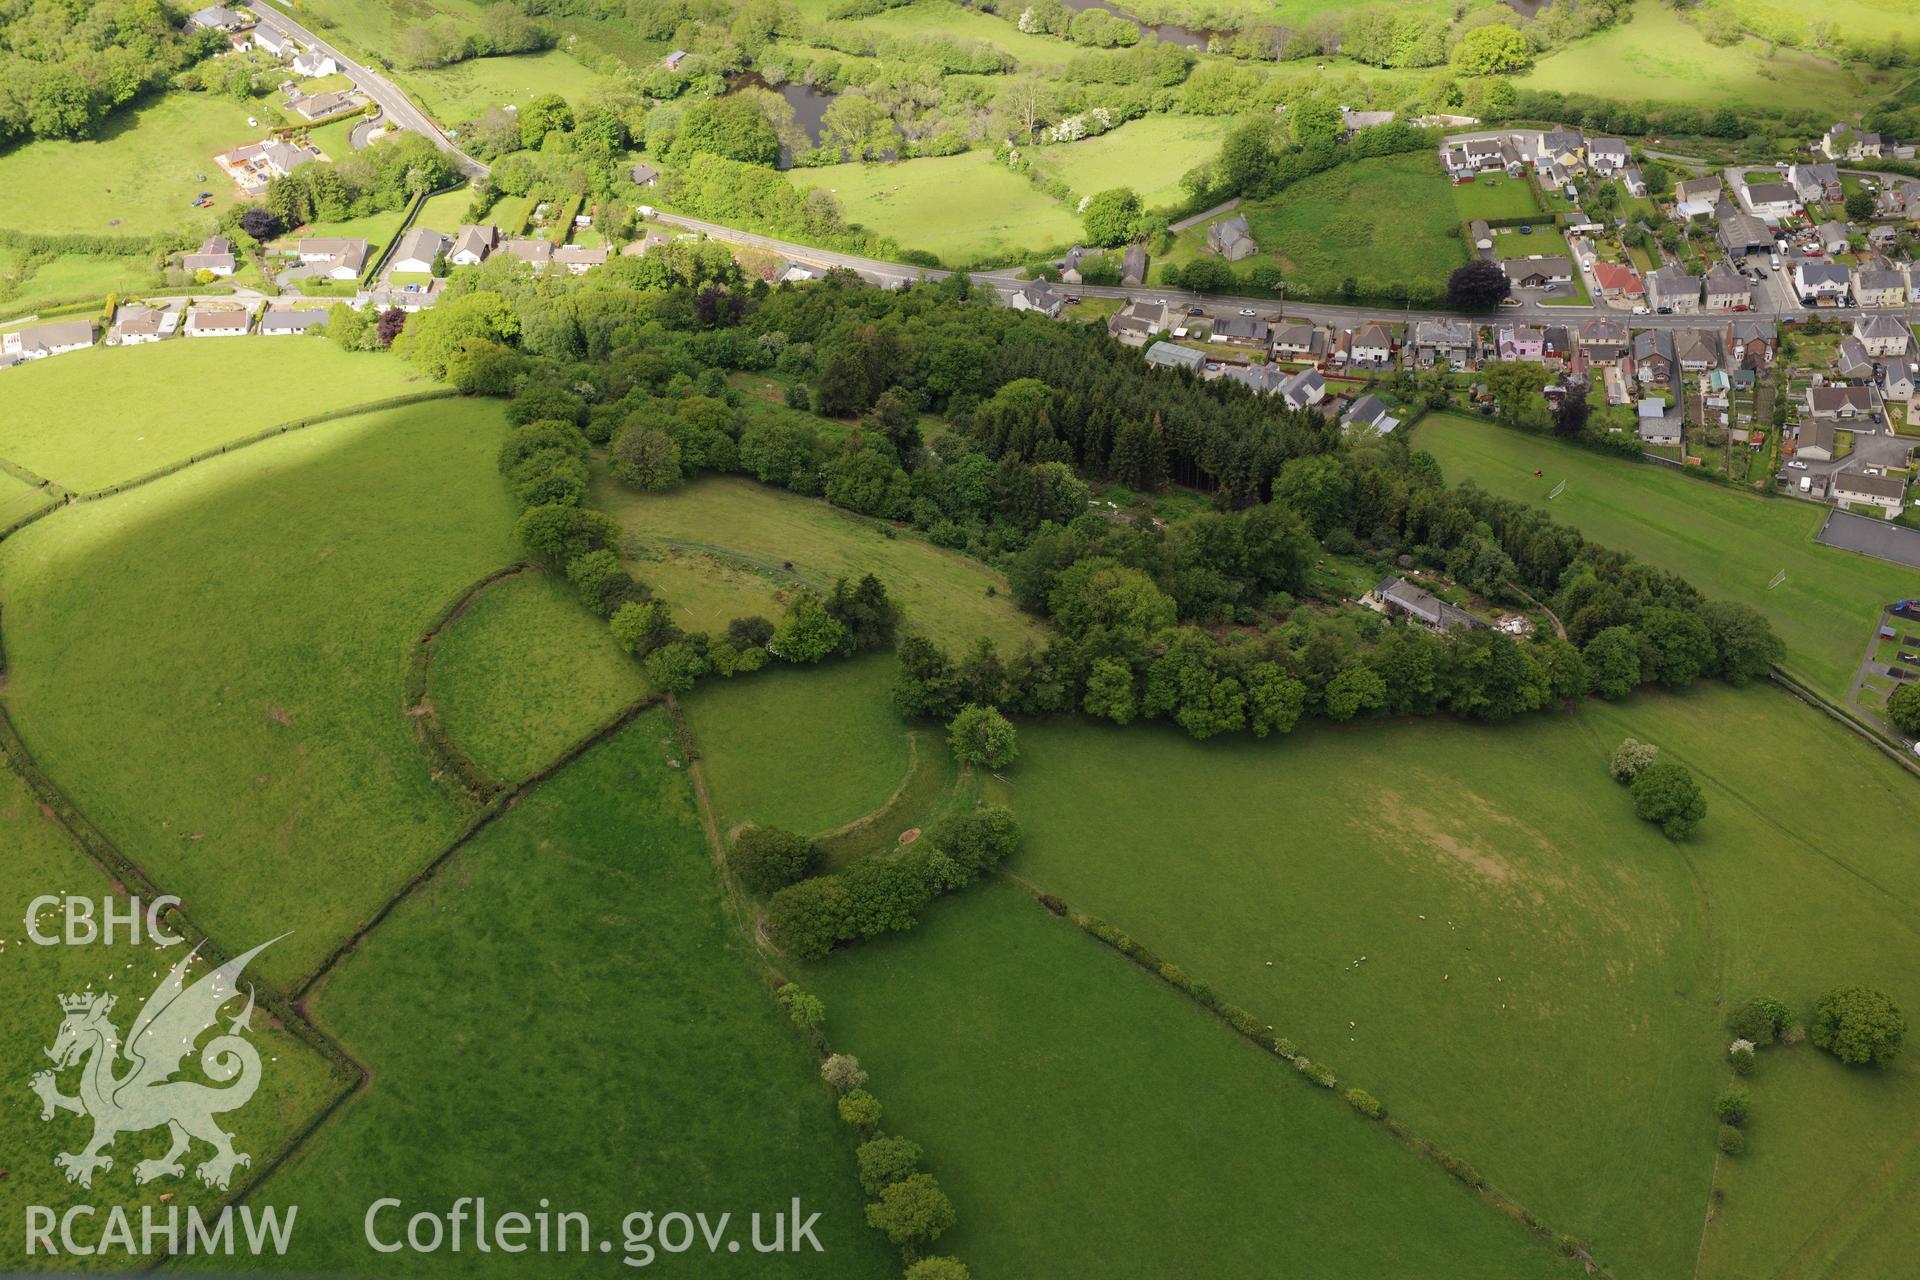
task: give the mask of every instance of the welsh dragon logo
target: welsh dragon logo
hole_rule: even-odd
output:
[[[234,1169],[251,1164],[249,1155],[235,1151],[215,1116],[242,1108],[255,1094],[262,1074],[259,1053],[243,1036],[255,1005],[251,986],[243,1010],[199,1051],[200,1071],[223,1088],[175,1077],[200,1037],[219,1023],[219,1010],[240,994],[236,981],[247,964],[277,938],[239,955],[189,986],[185,975],[200,947],[176,964],[134,1018],[124,1046],[110,1017],[117,998],[99,991],[60,996],[64,1017],[53,1045],[44,1051],[56,1066],[33,1075],[30,1086],[41,1100],[43,1122],[64,1110],[93,1119],[93,1136],[79,1153],[59,1153],[53,1160],[69,1181],[90,1188],[95,1170],[112,1170],[113,1160],[105,1151],[119,1134],[167,1126],[172,1141],[164,1158],[140,1160],[134,1171],[136,1184],[185,1174],[181,1159],[195,1138],[213,1146],[215,1155],[196,1166],[196,1177],[212,1188],[227,1190]],[[83,1062],[76,1097],[60,1093],[56,1074]],[[116,1075],[123,1053],[127,1069]]]

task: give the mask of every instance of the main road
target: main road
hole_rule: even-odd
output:
[[[333,59],[358,88],[380,106],[389,126],[418,133],[430,139],[469,179],[484,179],[489,173],[488,167],[459,149],[443,130],[401,90],[388,79],[352,58],[293,19],[259,0],[246,0],[260,25],[285,37],[291,37],[307,47]]]

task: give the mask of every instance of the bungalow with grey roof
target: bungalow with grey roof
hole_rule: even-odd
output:
[[[1681,443],[1681,415],[1671,411],[1662,399],[1649,397],[1638,401],[1636,407],[1636,421],[1637,433],[1643,444],[1653,446],[1671,446]]]
[[[605,264],[609,257],[609,250],[603,247],[589,247],[574,245],[566,245],[555,248],[552,254],[552,263],[562,267],[570,274],[579,275]]]
[[[447,254],[448,262],[456,266],[478,265],[492,253],[499,243],[499,229],[491,224],[478,225],[469,224],[459,227]]]
[[[451,238],[436,230],[416,226],[407,232],[398,245],[389,264],[389,270],[398,273],[430,274],[437,260],[448,251],[452,244]]]
[[[315,273],[332,279],[353,280],[359,277],[365,268],[369,252],[368,242],[361,238],[304,238],[297,243],[296,252],[303,265],[315,268]]]
[[[143,345],[157,342],[170,335],[177,325],[177,317],[171,312],[163,309],[131,304],[118,306],[104,343],[109,346]]]
[[[1499,264],[1507,276],[1512,287],[1538,289],[1550,284],[1558,285],[1568,283],[1573,279],[1574,268],[1570,258],[1563,256],[1539,256],[1519,259],[1503,259]]]
[[[1830,492],[1837,501],[1847,504],[1875,507],[1889,517],[1899,516],[1903,505],[1907,482],[1902,478],[1890,475],[1869,475],[1862,471],[1840,470],[1833,474],[1830,481]]]
[[[504,241],[500,249],[532,267],[536,272],[542,271],[551,264],[554,254],[554,247],[551,241],[540,238],[515,238]]]
[[[215,5],[199,9],[190,14],[186,21],[187,30],[214,30],[226,32],[235,32],[247,27],[252,21],[251,17],[222,6]]]
[[[630,180],[638,187],[651,187],[655,185],[660,175],[658,169],[648,164],[641,163],[632,165],[629,171]]]
[[[1742,185],[1737,189],[1741,205],[1749,214],[1762,219],[1789,217],[1799,209],[1801,203],[1798,193],[1792,185],[1782,182],[1762,182]]]
[[[1145,300],[1133,300],[1109,317],[1108,328],[1109,334],[1125,345],[1143,346],[1154,333],[1166,331],[1172,328],[1168,309],[1157,301]]]
[[[1285,379],[1278,388],[1279,393],[1290,407],[1300,409],[1319,404],[1326,397],[1327,389],[1324,379],[1316,369],[1309,368],[1298,372]]]
[[[26,329],[0,334],[0,353],[14,361],[35,360],[90,347],[94,344],[95,334],[93,323],[89,318],[54,322]]]
[[[214,277],[232,276],[237,268],[237,260],[233,250],[233,242],[225,236],[215,234],[204,241],[196,252],[185,254],[182,259],[182,269],[192,275],[204,270]]]
[[[1282,320],[1272,326],[1272,354],[1279,359],[1316,362],[1327,354],[1330,345],[1325,329],[1308,322]]]
[[[1204,353],[1197,349],[1179,346],[1166,341],[1157,341],[1145,351],[1145,362],[1157,367],[1186,369],[1198,373],[1204,362]]]
[[[1381,435],[1387,434],[1400,424],[1393,416],[1388,406],[1375,395],[1367,394],[1355,400],[1341,416],[1340,420],[1343,427],[1349,430],[1371,430]]]
[[[1673,351],[1676,364],[1685,372],[1699,372],[1720,366],[1721,358],[1716,335],[1711,329],[1684,329],[1673,333]]]
[[[1213,340],[1239,345],[1264,347],[1268,345],[1272,326],[1264,316],[1223,315],[1213,323],[1212,334]]]
[[[1858,385],[1840,386],[1825,385],[1808,387],[1805,393],[1805,403],[1809,417],[1816,419],[1848,421],[1872,417],[1876,408],[1877,398],[1873,387]]]
[[[1851,241],[1851,230],[1845,223],[1833,220],[1820,222],[1815,228],[1815,236],[1818,244],[1828,255],[1835,255],[1847,252]]]
[[[1683,179],[1675,183],[1674,196],[1676,203],[1695,202],[1704,202],[1710,205],[1717,203],[1722,187],[1721,178],[1716,172],[1702,177]]]
[[[251,316],[245,309],[238,307],[217,307],[209,305],[195,305],[188,309],[183,332],[188,338],[214,338],[244,336],[250,330]]]
[[[1837,449],[1837,429],[1832,419],[1808,418],[1802,420],[1796,430],[1795,457],[1804,461],[1832,461]]]
[[[295,57],[291,64],[291,69],[295,75],[307,78],[318,78],[337,74],[339,70],[338,64],[332,56],[317,50],[307,50]]]
[[[328,321],[327,313],[317,308],[277,308],[269,307],[262,315],[259,327],[259,333],[266,336],[289,336],[323,331]]]
[[[1382,579],[1361,601],[1391,617],[1406,617],[1437,633],[1463,629],[1485,629],[1488,624],[1464,610],[1447,602],[1398,576]]]

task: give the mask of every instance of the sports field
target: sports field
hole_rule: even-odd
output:
[[[1231,117],[1182,116],[1162,113],[1130,122],[1098,137],[1041,149],[1029,155],[1045,172],[1065,182],[1079,197],[1090,196],[1114,187],[1130,187],[1139,194],[1148,210],[1180,204],[1185,198],[1179,178],[1203,159],[1213,156],[1233,122]]]
[[[1313,1276],[1318,1280],[1388,1276],[1554,1277],[1574,1274],[1550,1250],[1271,1055],[1262,1052],[1174,991],[1000,881],[935,904],[914,932],[865,944],[810,968],[804,981],[824,998],[836,1049],[858,1055],[893,1129],[913,1136],[960,1213],[958,1226],[938,1243],[967,1259],[975,1275],[1192,1275],[1196,1257],[1213,1277]]]
[[[650,582],[650,560],[670,547],[719,553],[739,569],[756,573],[774,587],[792,590],[795,580],[828,591],[838,577],[878,576],[904,611],[904,627],[943,636],[948,643],[964,646],[983,635],[1011,649],[1041,634],[1040,624],[1012,604],[1005,579],[981,562],[935,546],[911,533],[746,479],[713,476],[659,494],[637,494],[604,480],[595,489],[594,502],[619,520],[626,532],[630,552],[645,557],[631,566],[637,577]],[[667,581],[659,589],[672,601]]]
[[[1873,981],[1906,1002],[1920,997],[1920,952],[1912,944],[1920,870],[1907,855],[1920,797],[1894,765],[1782,692],[1706,687],[1682,697],[1649,695],[1491,730],[1437,720],[1314,730],[1279,744],[1194,743],[1174,732],[1049,723],[1024,726],[1014,801],[1028,838],[1012,872],[1121,927],[1377,1095],[1407,1124],[1462,1157],[1559,1231],[1576,1233],[1619,1275],[1686,1274],[1716,1177],[1709,1103],[1721,1084],[1724,1006],[1764,991],[1804,1011],[1821,991],[1846,980]],[[1911,1172],[1903,1145],[1920,1092],[1920,1072],[1906,1066],[1864,1079],[1802,1049],[1769,1057],[1755,1078],[1754,1148],[1742,1164],[1720,1163],[1730,1193],[1711,1236],[1714,1275],[1745,1275],[1854,1208],[1855,1186]],[[1629,734],[1673,752],[1708,786],[1709,816],[1699,834],[1677,847],[1634,818],[1626,794],[1606,776],[1606,753]],[[1781,778],[1805,760],[1821,760],[1822,787],[1811,795]],[[1815,1116],[1826,1107],[1849,1138],[1834,1145]],[[1188,796],[1233,795],[1232,806],[1193,806]]]
[[[109,1149],[115,1166],[96,1173],[91,1190],[69,1183],[49,1153],[82,1151],[91,1128],[86,1119],[64,1112],[43,1123],[39,1103],[28,1090],[28,1073],[49,1065],[42,1051],[53,1044],[63,1016],[58,997],[92,988],[118,997],[111,1019],[123,1034],[170,969],[189,949],[115,940],[114,945],[32,946],[21,934],[30,900],[46,894],[101,898],[109,893],[110,878],[46,817],[18,775],[0,764],[0,849],[5,850],[6,937],[0,951],[0,996],[10,1013],[0,1032],[0,1056],[23,1071],[12,1083],[0,1130],[0,1168],[7,1169],[7,1191],[21,1205],[44,1205],[63,1213],[71,1205],[143,1200],[154,1204],[163,1193],[177,1206],[214,1207],[223,1197],[194,1178],[192,1170],[212,1149],[200,1146],[189,1159],[187,1177],[158,1181],[136,1193],[133,1174],[138,1161],[163,1155],[167,1145],[165,1129],[121,1134]],[[320,1054],[260,1011],[248,1025],[263,1065],[260,1091],[250,1105],[221,1116],[237,1151],[252,1156],[256,1173],[347,1084]],[[20,1230],[0,1234],[0,1266],[13,1272],[45,1265],[45,1257],[27,1260]],[[59,937],[66,921],[63,909],[42,907],[36,916],[43,933]],[[61,1079],[63,1091],[75,1088],[71,1072]],[[111,1068],[119,1075],[127,1072],[124,1060]],[[254,1175],[242,1169],[234,1186]],[[237,1002],[226,1011],[230,1018],[241,1010]]]
[[[1920,591],[1920,575],[1892,564],[1821,546],[1811,540],[1825,517],[1825,508],[1788,499],[1764,498],[1672,473],[1652,465],[1637,465],[1448,413],[1423,418],[1414,441],[1438,459],[1449,482],[1470,480],[1490,492],[1543,506],[1602,545],[1620,548],[1689,580],[1707,594],[1748,603],[1766,615],[1788,648],[1787,666],[1829,695],[1843,700],[1882,607]],[[1788,576],[1777,588],[1766,585],[1783,569]],[[1557,500],[1546,497],[1564,480],[1567,487]]]
[[[83,141],[42,140],[0,151],[0,191],[7,194],[0,211],[0,227],[35,232],[79,232],[143,237],[184,227],[211,229],[219,211],[239,201],[239,191],[213,162],[213,155],[261,138],[263,130],[248,127],[248,105],[203,93],[171,92],[112,114],[96,138]],[[216,207],[202,210],[190,206],[201,191],[211,191]]]
[[[1523,87],[1605,97],[1735,107],[1742,105],[1828,110],[1872,96],[1854,73],[1820,56],[1782,47],[1769,54],[1769,46],[1753,38],[1725,48],[1708,43],[1698,27],[1683,20],[1672,7],[1649,0],[1639,0],[1630,19],[1545,57],[1515,79]]]
[[[406,1275],[574,1276],[623,1272],[619,1259],[650,1260],[625,1245],[623,1221],[630,1212],[730,1214],[740,1253],[652,1254],[660,1270],[737,1277],[766,1275],[771,1261],[747,1248],[750,1214],[786,1212],[793,1198],[821,1216],[814,1230],[824,1249],[779,1257],[779,1274],[873,1280],[899,1274],[893,1251],[864,1224],[850,1141],[806,1048],[755,973],[753,951],[723,914],[717,880],[665,714],[656,710],[570,766],[453,858],[314,993],[313,1010],[372,1071],[373,1081],[258,1198],[265,1203],[300,1205],[300,1234],[281,1267],[291,1274],[364,1274],[385,1262],[362,1242],[362,1219],[374,1197],[394,1196],[407,1207],[379,1224],[402,1231],[406,1215],[427,1207],[444,1213],[454,1195],[485,1196],[491,1214],[551,1207],[585,1213],[614,1257],[463,1252],[408,1256]]]
[[[494,777],[512,782],[528,777],[647,692],[641,663],[619,648],[604,620],[585,608],[563,576],[529,570],[482,589],[434,641],[427,694],[451,739]]]
[[[291,420],[425,390],[433,386],[393,356],[350,353],[320,338],[263,338],[255,336],[228,341],[179,340],[114,348],[101,346],[29,364],[9,372],[7,414],[0,421],[0,456],[70,489],[85,492],[120,483],[214,447]],[[192,388],[192,394],[154,394],[163,385]]]
[[[1071,209],[1041,193],[1020,176],[997,164],[989,151],[975,150],[952,156],[918,158],[891,164],[849,164],[789,170],[788,175],[798,188],[824,188],[837,194],[848,221],[894,239],[904,248],[923,250],[937,255],[945,265],[957,267],[982,259],[1024,255],[1072,245],[1080,236],[1082,225]]]
[[[450,399],[341,421],[264,442],[102,501],[72,506],[0,544],[0,581],[5,581],[6,705],[40,764],[127,855],[189,902],[207,929],[224,938],[292,934],[261,958],[262,973],[283,988],[304,973],[457,830],[463,817],[447,791],[431,779],[401,709],[410,644],[457,590],[519,555],[511,539],[512,509],[493,463],[504,422],[497,403]]]

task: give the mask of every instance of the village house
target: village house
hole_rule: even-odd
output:
[[[1844,223],[1832,220],[1819,223],[1815,228],[1816,242],[1827,255],[1836,255],[1847,252],[1850,247],[1851,235],[1850,228]]]
[[[322,120],[350,110],[359,105],[361,101],[357,95],[350,91],[331,91],[313,95],[299,95],[289,99],[288,108],[309,122]]]
[[[1575,350],[1574,335],[1567,326],[1549,325],[1542,329],[1542,355],[1544,359],[1565,361],[1571,357]]]
[[[1165,341],[1157,341],[1146,350],[1145,359],[1148,364],[1156,367],[1182,369],[1198,373],[1204,364],[1204,353],[1197,349],[1181,346]]]
[[[1122,259],[1121,284],[1126,287],[1137,287],[1144,284],[1149,266],[1149,256],[1144,246],[1136,243],[1127,247]]]
[[[1898,516],[1902,509],[1906,486],[1905,479],[1887,475],[1869,475],[1861,471],[1842,470],[1834,473],[1830,481],[1830,492],[1837,501],[1844,504],[1876,507],[1889,518]]]
[[[1810,386],[1805,393],[1805,403],[1808,414],[1815,419],[1831,421],[1850,421],[1873,418],[1877,397],[1871,386]]]
[[[1645,301],[1645,283],[1632,267],[1602,261],[1595,259],[1591,266],[1593,276],[1603,297],[1612,300],[1628,302]]]
[[[1901,357],[1892,359],[1883,365],[1882,382],[1883,393],[1886,399],[1908,402],[1910,418],[1912,413],[1912,403],[1915,397],[1916,379],[1920,377],[1920,372],[1908,358]]]
[[[299,51],[299,47],[292,37],[272,29],[264,25],[259,25],[252,28],[253,47],[264,51],[283,61],[295,56]]]
[[[291,64],[292,73],[305,78],[316,78],[334,75],[340,71],[336,61],[330,56],[317,50],[307,50],[295,57]]]
[[[1108,332],[1124,345],[1143,346],[1153,334],[1169,330],[1171,326],[1167,309],[1157,301],[1132,300],[1108,319]]]
[[[1837,166],[1831,163],[1797,163],[1787,169],[1787,179],[1804,202],[1820,201],[1836,203],[1842,199],[1843,187]]]
[[[1470,322],[1446,319],[1418,320],[1414,326],[1413,344],[1417,361],[1423,368],[1441,364],[1456,370],[1468,369],[1473,362],[1477,345],[1475,328]]]
[[[1866,235],[1867,244],[1872,249],[1882,253],[1891,254],[1897,242],[1899,234],[1898,229],[1889,225],[1877,224],[1868,228]]]
[[[1646,330],[1633,335],[1631,353],[1632,366],[1637,381],[1643,385],[1665,385],[1671,383],[1674,366],[1673,336],[1666,330]]]
[[[1679,414],[1671,413],[1663,400],[1650,397],[1639,400],[1636,405],[1636,429],[1643,446],[1674,446],[1681,443],[1682,420]]]
[[[1861,342],[1868,353],[1875,358],[1903,356],[1908,352],[1911,336],[1906,324],[1899,318],[1883,315],[1857,317],[1853,326],[1853,336]]]
[[[1380,126],[1392,122],[1396,113],[1392,111],[1353,111],[1343,105],[1340,108],[1342,119],[1342,127],[1348,137],[1361,129]]]
[[[196,305],[188,309],[183,332],[187,338],[218,338],[244,336],[249,332],[251,315],[243,308]]]
[[[1850,271],[1845,265],[1811,259],[1799,259],[1793,265],[1793,282],[1804,303],[1810,306],[1836,306],[1848,296],[1851,285]]]
[[[1750,214],[1737,212],[1728,212],[1720,218],[1716,231],[1717,237],[1730,256],[1735,258],[1770,253],[1774,247],[1773,232],[1763,220]]]
[[[1237,345],[1266,347],[1269,341],[1271,326],[1266,318],[1259,316],[1224,315],[1214,322],[1212,329],[1212,338],[1216,341]]]
[[[1646,292],[1649,305],[1661,314],[1694,314],[1700,312],[1703,286],[1703,278],[1688,274],[1681,266],[1667,265],[1650,272],[1646,279]]]
[[[1276,366],[1269,364],[1234,365],[1226,369],[1223,376],[1226,380],[1238,383],[1261,395],[1278,393],[1292,375]]]
[[[1496,332],[1496,347],[1499,359],[1506,362],[1523,361],[1541,361],[1544,356],[1545,333],[1541,328],[1524,325],[1501,325]]]
[[[1083,283],[1083,276],[1080,269],[1081,263],[1089,251],[1082,246],[1074,246],[1058,264],[1062,283],[1077,285]]]
[[[469,225],[459,227],[447,255],[449,264],[455,266],[479,265],[492,253],[499,243],[499,230],[493,225]]]
[[[1673,333],[1673,353],[1675,362],[1684,372],[1695,373],[1720,366],[1721,357],[1715,332],[1707,329],[1685,329]]]
[[[1683,179],[1676,182],[1674,189],[1675,203],[1705,203],[1710,207],[1717,204],[1722,187],[1721,177],[1715,173],[1700,177]]]
[[[1521,259],[1505,259],[1499,263],[1514,288],[1539,289],[1551,284],[1556,286],[1572,282],[1574,269],[1571,259],[1564,256],[1540,256]]]
[[[1505,168],[1505,161],[1502,152],[1501,140],[1492,136],[1475,136],[1441,143],[1440,155],[1443,166],[1449,175],[1457,180],[1462,177]]]
[[[185,254],[182,259],[182,269],[189,274],[196,274],[203,270],[216,277],[225,277],[233,275],[238,267],[232,240],[217,234],[204,241],[196,252]]]
[[[1601,176],[1614,176],[1625,170],[1631,162],[1628,145],[1624,139],[1607,137],[1593,137],[1587,143],[1587,162]]]
[[[369,253],[369,243],[363,238],[305,238],[298,242],[297,254],[302,264],[314,268],[314,274],[340,280],[357,280],[364,270]]]
[[[251,195],[263,191],[274,178],[284,176],[300,165],[320,158],[322,153],[310,145],[297,144],[281,139],[270,140],[244,145],[213,157],[215,163],[244,192]]]
[[[1738,190],[1741,205],[1750,215],[1764,219],[1790,217],[1800,208],[1799,194],[1791,184],[1780,182],[1762,182],[1742,185]]]
[[[1837,447],[1837,428],[1831,419],[1808,418],[1802,421],[1797,428],[1794,456],[1800,460],[1826,462],[1833,460]]]
[[[525,263],[536,272],[544,271],[553,261],[554,247],[551,241],[540,238],[516,238],[505,240],[499,249]]]
[[[1398,576],[1384,578],[1362,598],[1362,603],[1390,617],[1405,617],[1422,624],[1438,635],[1454,630],[1484,628],[1488,625],[1467,611],[1449,603]]]
[[[657,182],[660,175],[658,169],[651,165],[642,163],[631,166],[629,173],[630,179],[637,187],[648,188],[654,186]]]
[[[1648,188],[1642,171],[1637,167],[1629,166],[1621,172],[1620,179],[1629,197],[1639,199],[1648,198]]]
[[[95,334],[93,323],[89,318],[48,323],[27,329],[0,334],[0,355],[12,361],[36,360],[89,347],[94,344]]]
[[[216,30],[230,33],[240,31],[251,23],[252,17],[218,5],[201,8],[189,15],[186,24],[187,30]]]
[[[1393,417],[1388,406],[1376,396],[1367,394],[1354,401],[1341,416],[1340,420],[1343,427],[1348,430],[1371,430],[1380,435],[1388,434],[1399,425],[1398,419]]]
[[[688,55],[687,51],[676,49],[664,56],[661,60],[662,66],[668,70],[677,70],[680,64]]]
[[[1275,359],[1316,363],[1328,353],[1329,343],[1326,331],[1315,325],[1305,322],[1284,320],[1272,326],[1271,349]]]
[[[1844,124],[1836,123],[1821,138],[1818,149],[1830,160],[1859,161],[1870,157],[1877,158],[1882,155],[1883,139],[1878,133],[1862,132]]]
[[[1310,368],[1295,373],[1283,381],[1277,389],[1290,408],[1301,409],[1317,405],[1326,397],[1327,387],[1322,375],[1315,369]]]
[[[824,278],[825,272],[816,267],[787,260],[784,260],[771,270],[769,278],[772,284],[797,284]],[[622,253],[626,256],[634,256],[628,255],[624,247]]]
[[[1251,236],[1247,217],[1243,214],[1238,214],[1215,222],[1207,226],[1206,241],[1209,250],[1228,261],[1240,261],[1257,253],[1258,246]]]
[[[274,308],[270,306],[262,315],[258,331],[263,336],[291,336],[323,331],[327,323],[327,313],[317,308]]]
[[[389,265],[390,272],[403,273],[430,274],[435,264],[451,247],[452,239],[443,233],[425,227],[414,227],[404,236],[395,250]]]
[[[1552,164],[1569,173],[1585,168],[1586,139],[1580,130],[1566,127],[1558,127],[1539,134],[1536,156],[1536,167]]]
[[[178,323],[178,316],[169,310],[132,304],[118,306],[104,343],[109,346],[143,345],[160,341],[173,333]]]
[[[574,245],[566,245],[555,248],[552,255],[552,263],[563,268],[571,275],[580,275],[605,264],[609,257],[609,251],[603,247],[589,247]]]
[[[1840,380],[1853,383],[1865,383],[1873,381],[1875,376],[1875,362],[1865,346],[1857,337],[1848,336],[1841,341],[1836,350],[1834,365]]]
[[[1862,307],[1899,307],[1905,305],[1907,294],[1907,278],[1901,271],[1880,267],[1854,267],[1852,285],[1855,301]]]
[[[1750,309],[1752,301],[1752,286],[1747,277],[1722,263],[1716,263],[1709,270],[1703,282],[1704,306],[1707,311],[1732,311]]]
[[[1741,367],[1757,370],[1765,368],[1772,363],[1778,342],[1776,324],[1771,320],[1738,319],[1729,322],[1726,342],[1733,361]]]
[[[1389,329],[1383,324],[1370,322],[1353,331],[1348,346],[1346,363],[1350,369],[1380,370],[1390,367],[1392,362],[1392,339]]]
[[[1622,323],[1613,319],[1594,318],[1580,321],[1577,327],[1576,340],[1577,348],[1587,361],[1596,364],[1616,364],[1627,356],[1629,344],[1627,327]]]
[[[1064,296],[1055,291],[1048,283],[1042,280],[1026,281],[1007,295],[1007,306],[1018,311],[1034,311],[1050,319],[1057,318],[1065,306]]]

